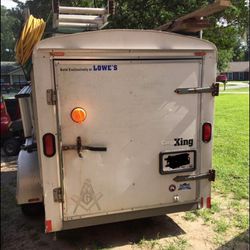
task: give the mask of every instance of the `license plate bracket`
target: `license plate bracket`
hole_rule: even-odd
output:
[[[191,172],[195,170],[196,168],[196,151],[194,150],[189,151],[166,152],[161,152],[159,155],[159,170],[162,175],[175,173],[184,172]]]

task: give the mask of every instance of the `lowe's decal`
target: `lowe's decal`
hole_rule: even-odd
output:
[[[117,71],[118,69],[118,65],[93,65],[93,71]]]
[[[118,71],[118,65],[114,65],[110,64],[111,65],[92,65],[83,67],[81,66],[68,67],[64,67],[64,66],[59,69],[62,72],[88,72],[105,71],[109,72],[114,71]]]
[[[191,190],[191,188],[190,183],[183,183],[182,185],[181,183],[178,189],[179,190]]]

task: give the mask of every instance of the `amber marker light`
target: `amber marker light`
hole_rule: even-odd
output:
[[[83,108],[77,107],[78,108],[74,108],[71,113],[71,119],[75,122],[80,124],[86,119],[87,115],[87,113]]]

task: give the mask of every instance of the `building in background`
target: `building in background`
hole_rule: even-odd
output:
[[[1,62],[1,92],[4,91],[8,91],[11,89],[19,89],[23,87],[23,86],[27,84],[27,82],[22,69],[20,65],[19,65],[15,62]]]
[[[229,68],[228,68],[227,72],[225,72],[229,81],[235,80],[236,81],[240,80],[243,81],[248,81],[249,79],[249,62],[245,61],[241,61],[243,62],[232,62],[229,64]]]

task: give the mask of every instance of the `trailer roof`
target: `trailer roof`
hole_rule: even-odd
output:
[[[95,31],[78,33],[67,35],[63,35],[57,36],[40,41],[36,47],[36,50],[45,49],[62,49],[77,50],[81,49],[88,50],[216,50],[215,45],[210,42],[189,36],[179,35],[180,34],[159,31],[151,30],[103,30],[99,31]]]

